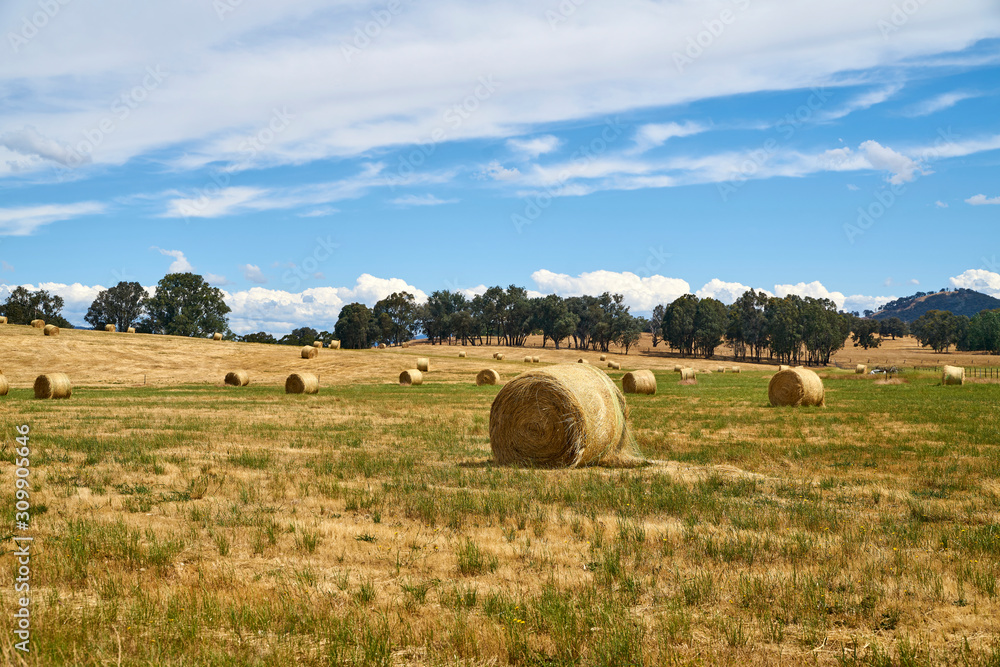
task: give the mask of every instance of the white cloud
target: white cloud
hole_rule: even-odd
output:
[[[949,206],[948,204],[939,200],[935,201],[935,206],[938,208],[948,208]]]
[[[520,176],[521,172],[515,167],[509,168],[505,168],[497,159],[489,163],[485,168],[478,172],[477,177],[484,179],[490,179],[500,181],[512,180]]]
[[[30,291],[45,290],[64,299],[63,316],[72,323],[82,326],[87,326],[83,319],[92,302],[105,287],[100,285],[89,286],[78,283],[69,284],[50,282],[46,282],[38,284],[27,284],[19,285]],[[14,288],[18,286],[13,284],[0,284],[0,301],[6,300]]]
[[[259,284],[264,284],[268,282],[268,278],[263,274],[259,266],[250,264],[246,264],[240,266],[244,279]]]
[[[910,279],[908,282],[908,284],[914,285],[916,286],[920,284],[920,281],[917,279]]]
[[[168,269],[168,273],[178,273],[193,272],[193,267],[187,259],[182,251],[178,250],[166,250],[154,246],[150,248],[158,251],[163,255],[174,258]]]
[[[982,269],[971,269],[964,272],[958,276],[949,278],[950,282],[953,287],[970,289],[984,293],[995,297],[1000,298],[1000,273],[995,272]]]
[[[102,213],[107,208],[104,204],[96,202],[82,202],[73,204],[57,204],[8,208],[0,208],[0,235],[19,236],[28,236],[38,228],[49,223]]]
[[[859,187],[853,184],[847,184],[847,189],[848,189],[852,191],[859,191],[860,189]]]
[[[739,282],[726,282],[719,279],[712,279],[694,294],[700,298],[714,298],[728,305],[734,302],[747,291],[752,288]]]
[[[541,155],[549,153],[557,149],[560,144],[560,140],[556,137],[552,135],[544,135],[528,139],[509,139],[506,143],[509,149],[529,159],[533,159]]]
[[[208,284],[218,287],[228,286],[233,284],[233,282],[229,280],[224,276],[211,273],[206,273],[202,276]]]
[[[956,91],[942,94],[919,103],[906,110],[905,115],[912,117],[926,116],[951,107],[962,101],[979,97],[979,93]]]
[[[876,296],[852,295],[846,297],[844,303],[840,308],[849,312],[863,312],[867,310],[877,311],[887,303],[897,298],[894,296]]]
[[[325,217],[339,212],[338,209],[330,207],[324,207],[298,214],[298,217],[310,218],[313,217]]]
[[[11,265],[5,260],[0,262],[2,272],[15,272],[15,267]]]
[[[894,84],[885,87],[864,93],[854,98],[839,109],[825,113],[820,116],[823,120],[833,120],[842,118],[856,111],[864,110],[886,101],[896,94],[903,87],[902,84]]]
[[[843,309],[847,298],[843,293],[835,291],[831,292],[824,285],[818,281],[814,281],[809,283],[802,282],[795,284],[775,284],[775,294],[780,298],[793,294],[803,297],[822,298],[828,299],[834,302],[838,308]]]
[[[914,180],[917,171],[921,171],[920,167],[914,160],[872,140],[868,140],[862,143],[859,148],[864,154],[869,163],[876,169],[890,172],[889,182],[893,184],[901,184]]]
[[[703,132],[709,128],[697,122],[688,121],[683,123],[671,122],[659,124],[646,124],[639,127],[635,137],[635,152],[642,152],[661,145],[670,139],[676,137],[684,137]]]
[[[537,285],[541,294],[553,293],[562,296],[599,295],[605,292],[622,294],[626,304],[637,311],[646,312],[651,311],[656,305],[668,303],[685,294],[690,293],[690,286],[685,280],[657,275],[642,277],[630,272],[615,272],[602,270],[582,273],[575,277],[542,269],[534,272],[531,277]]]
[[[459,199],[441,199],[432,194],[420,195],[414,195],[410,194],[392,199],[389,203],[402,207],[423,206],[433,206],[457,203]]]
[[[54,162],[64,166],[77,166],[91,161],[90,156],[77,153],[69,144],[63,143],[42,135],[34,126],[26,125],[20,130],[8,131],[0,135],[0,145],[24,156],[31,156]]]
[[[965,200],[966,203],[976,206],[985,205],[996,205],[1000,204],[1000,196],[992,198],[987,198],[984,194],[979,194]]]
[[[395,292],[407,292],[413,295],[417,303],[424,303],[427,299],[426,293],[401,279],[397,278],[384,279],[376,277],[366,273],[361,275],[353,288],[340,288],[341,295],[347,300],[358,301],[371,305]]]

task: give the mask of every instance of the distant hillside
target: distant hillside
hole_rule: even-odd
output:
[[[912,296],[897,299],[887,304],[874,315],[875,319],[881,320],[892,317],[898,317],[909,324],[930,310],[949,311],[954,314],[971,317],[981,311],[1000,308],[1000,299],[969,289],[957,289],[959,290],[930,293],[919,292]]]

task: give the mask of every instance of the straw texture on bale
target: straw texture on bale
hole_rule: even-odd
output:
[[[45,336],[58,336],[60,332],[60,328],[54,325],[49,324],[44,327],[43,332]]]
[[[532,362],[534,363],[538,363],[540,362],[540,358],[537,356],[533,356],[532,358]]]
[[[72,385],[67,375],[63,373],[52,373],[54,374],[41,375],[36,378],[33,386],[35,398],[40,399],[49,399],[70,398],[72,391]]]
[[[399,380],[399,384],[403,386],[421,385],[423,381],[423,376],[420,370],[414,369],[406,370],[400,373]]]
[[[867,366],[863,364],[860,364],[856,365],[855,373],[858,374],[865,374],[867,371]]]
[[[458,357],[461,358],[465,358],[467,357],[467,353],[465,351],[461,351],[458,353]]]
[[[696,371],[692,368],[682,368],[681,372],[681,380],[696,380]]]
[[[301,358],[306,359],[311,359],[315,358],[318,354],[317,348],[310,346],[304,346],[301,350]]]
[[[638,394],[653,395],[656,393],[657,385],[655,377],[652,371],[648,370],[637,370],[625,374],[622,380],[623,390],[625,394]]]
[[[0,375],[0,396],[6,396],[9,391],[9,384],[6,378],[2,375]]]
[[[429,358],[418,358],[416,363],[416,367],[418,371],[425,372],[429,372]]]
[[[787,365],[779,365],[778,370],[781,371],[789,370],[791,367]]]
[[[607,359],[607,355],[603,354],[601,355],[600,356],[600,361],[606,361]]]
[[[544,467],[574,467],[602,462],[636,462],[635,446],[627,424],[625,397],[605,373],[589,365],[562,364],[524,372],[502,388],[491,405],[489,426],[491,449],[498,464],[526,464]]]
[[[136,333],[136,329],[133,327],[129,327],[125,333],[132,334]]]
[[[335,349],[340,349],[341,345],[341,344],[339,340],[331,340],[329,344],[329,348],[332,349],[337,350]]]
[[[0,324],[7,324],[8,322],[8,320],[6,316],[0,316]]]
[[[500,376],[498,372],[492,369],[484,369],[477,374],[476,381],[477,386],[488,385],[495,385],[500,381]]]
[[[286,379],[285,386],[285,392],[291,394],[317,394],[319,390],[319,383],[318,379],[315,375],[307,373],[296,373],[291,375]]]
[[[964,368],[947,365],[943,367],[942,374],[942,385],[964,385]]]
[[[505,354],[501,353],[497,353],[496,358],[496,360],[504,360],[505,356]]]
[[[240,387],[249,385],[250,379],[248,372],[244,370],[230,371],[225,377],[225,385],[234,386]]]
[[[523,360],[525,364],[526,363],[532,363],[532,357],[530,356],[525,356]]]
[[[579,364],[583,364],[587,363],[583,358],[579,358],[577,362]]]
[[[105,332],[116,332],[116,326],[113,324],[106,324],[104,328]]]
[[[768,396],[772,406],[825,406],[825,391],[821,378],[813,371],[805,368],[797,367],[777,372],[771,379],[768,388]]]
[[[313,346],[314,347],[318,349],[320,349],[324,346],[322,341],[314,341]]]
[[[39,319],[35,319],[30,322],[30,325],[35,328],[40,328],[38,329],[44,328],[45,324],[44,320]]]

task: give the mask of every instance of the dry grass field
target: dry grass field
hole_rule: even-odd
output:
[[[527,367],[515,350],[501,363],[489,358],[497,348],[431,348],[425,345],[379,351],[322,351],[316,360],[299,359],[298,348],[83,331],[48,339],[28,327],[0,326],[0,367],[14,388],[1,401],[0,498],[7,527],[14,516],[15,427],[30,424],[32,487],[32,651],[22,657],[8,632],[0,654],[6,664],[55,665],[631,665],[691,664],[1000,665],[1000,384],[983,381],[943,388],[938,373],[909,370],[893,385],[838,369],[821,370],[828,394],[826,408],[768,408],[766,387],[772,367],[743,364],[744,373],[700,375],[696,385],[680,385],[669,354],[632,352],[612,378],[637,368],[653,368],[660,386],[656,396],[629,396],[630,422],[648,465],[637,469],[540,470],[492,465],[488,434],[489,406],[500,387],[474,385],[477,370],[496,367],[505,382]],[[871,362],[918,366],[962,360],[918,350],[908,338],[874,352]],[[32,399],[30,383],[41,372],[67,372],[74,381],[73,398],[56,402]],[[6,528],[0,592],[8,619],[15,608],[11,528]],[[280,384],[296,370],[319,373],[322,387],[316,396],[286,396]],[[420,356],[432,358],[423,387],[399,387],[395,379]],[[597,353],[540,350],[541,363],[598,361]],[[240,367],[251,372],[250,387],[223,387],[224,374]],[[837,357],[865,362],[867,353],[849,350]],[[692,365],[710,370],[733,362],[701,361]]]

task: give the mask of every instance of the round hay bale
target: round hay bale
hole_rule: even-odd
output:
[[[724,373],[726,372],[726,368],[722,366],[719,366],[717,370],[718,373]]]
[[[136,331],[135,327],[129,327],[126,332],[126,333],[130,334],[134,334],[137,332]]]
[[[657,387],[656,379],[652,371],[648,370],[637,370],[625,374],[622,379],[623,392],[626,394],[636,394],[655,395]]]
[[[497,464],[527,464],[544,467],[573,467],[598,463],[604,459],[634,457],[634,444],[626,421],[626,406],[624,396],[606,374],[591,366],[564,364],[523,372],[499,391],[491,406],[489,427],[491,448]]]
[[[942,385],[964,385],[964,367],[957,367],[948,365],[944,365],[942,372]]]
[[[401,345],[402,348],[408,348],[410,345],[410,343],[408,342],[403,342]]]
[[[822,381],[814,371],[805,368],[797,367],[777,372],[770,380],[768,388],[768,397],[772,406],[825,406],[825,393]]]
[[[319,390],[319,383],[318,379],[315,375],[307,373],[294,373],[287,377],[285,384],[285,392],[291,394],[317,394]]]
[[[213,334],[212,339],[215,341],[222,341],[224,336],[220,333],[217,332]]]
[[[467,355],[466,351],[459,351],[458,356],[460,358],[465,358],[468,356]]]
[[[496,359],[498,354],[499,354],[498,352],[494,352],[492,355],[492,358]]]
[[[323,347],[323,342],[321,341],[314,341],[313,346],[314,347],[318,349],[322,349]]]
[[[530,356],[525,356],[523,360],[525,364],[526,363],[532,363],[532,357]]]
[[[113,324],[106,324],[104,328],[105,332],[116,332],[116,326]]]
[[[329,348],[335,350],[340,349],[341,345],[340,341],[338,340],[331,340],[329,344]]]
[[[231,386],[241,387],[249,385],[250,379],[248,372],[244,370],[238,370],[236,371],[232,371],[226,374],[224,381],[226,385]]]
[[[301,350],[301,358],[306,359],[313,359],[317,357],[318,353],[317,347],[309,346],[304,346]]]
[[[540,362],[540,358],[537,356],[533,356],[532,359],[532,363],[538,363]]]
[[[400,373],[399,380],[399,384],[403,386],[421,385],[423,381],[423,375],[419,369],[411,369],[410,370],[406,370]]]
[[[378,349],[383,350],[387,348],[386,344],[382,343],[381,342],[378,346]]]
[[[602,361],[602,362],[607,360],[607,356],[606,354],[602,354],[601,356],[600,354],[600,361]]]
[[[500,376],[498,372],[492,369],[484,369],[477,374],[476,381],[477,386],[488,385],[494,385],[498,384],[500,380]]]
[[[681,380],[696,380],[696,373],[695,369],[691,368],[682,368],[681,373]]]
[[[505,356],[505,354],[501,353],[497,353],[496,358],[496,360],[500,361],[504,360]]]
[[[587,363],[583,358],[579,358],[577,362],[579,364],[585,364]]]
[[[8,322],[8,318],[5,316],[0,316],[0,324],[7,324]]]
[[[678,373],[682,372],[683,368],[681,365],[675,365],[673,371],[677,373]]]
[[[6,396],[9,391],[9,383],[6,378],[2,375],[0,375],[0,396]]]
[[[35,319],[30,322],[30,325],[35,328],[43,329],[45,325],[45,324],[44,320],[39,319]]]
[[[63,373],[54,373],[45,375],[39,375],[36,379],[33,386],[35,399],[51,399],[70,398],[72,391],[72,385],[67,375]]]
[[[789,370],[791,367],[787,365],[779,365],[778,369],[779,373],[781,371]]]
[[[43,332],[45,336],[58,336],[60,332],[60,328],[54,325],[48,324],[44,327]]]
[[[429,372],[429,358],[418,358],[416,363],[416,367],[418,371],[425,372]]]
[[[730,372],[735,373],[741,373],[741,368],[737,366],[733,366],[732,368],[731,366]]]
[[[863,364],[857,364],[856,366],[855,373],[858,374],[865,374],[867,371],[867,366]]]

